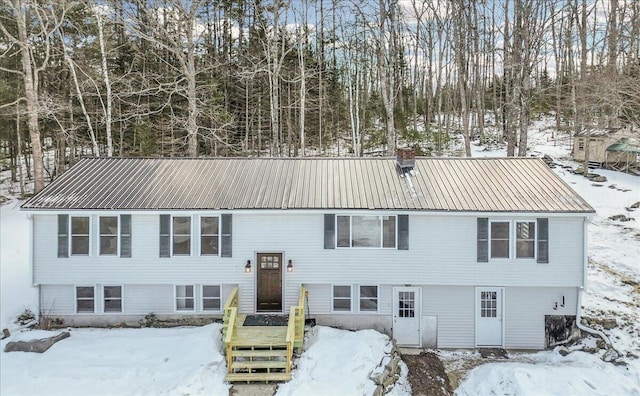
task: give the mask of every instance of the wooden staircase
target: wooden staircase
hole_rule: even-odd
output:
[[[280,382],[290,380],[294,348],[301,350],[304,333],[304,289],[301,288],[300,304],[291,308],[287,326],[242,326],[246,315],[238,315],[237,310],[238,289],[236,287],[225,304],[223,322],[223,338],[228,370],[226,378],[227,382]]]

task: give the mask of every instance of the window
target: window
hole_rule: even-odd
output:
[[[114,216],[109,216],[107,217],[100,217],[99,227],[100,233],[100,255],[118,255],[118,217]]]
[[[580,138],[579,140],[578,138],[578,150],[580,151],[584,151],[585,145],[585,140],[584,138]]]
[[[337,233],[336,234],[336,247],[392,248],[396,248],[396,216],[336,216]]]
[[[220,311],[221,307],[221,291],[219,285],[202,285],[202,298],[203,302],[202,309],[205,311]]]
[[[219,217],[200,217],[200,255],[218,255],[219,251]]]
[[[89,255],[89,249],[90,217],[71,217],[71,255]]]
[[[76,288],[76,313],[93,313],[95,306],[95,294],[93,286],[86,287],[82,286]]]
[[[530,222],[516,222],[516,250],[516,258],[535,258],[535,229],[536,223],[532,221]]]
[[[495,221],[490,223],[490,246],[491,258],[510,258],[509,244],[510,223],[507,221]]]
[[[333,286],[333,311],[351,311],[351,286]]]
[[[378,286],[360,286],[360,311],[367,311],[378,312]]]
[[[191,251],[190,249],[191,245],[191,217],[173,217],[173,228],[172,232],[173,240],[172,245],[173,251],[173,255],[190,255]]]
[[[104,298],[104,312],[122,312],[122,286],[104,286],[103,290]]]
[[[194,311],[194,285],[176,285],[176,310],[181,311]]]
[[[494,291],[490,292],[486,292],[482,291],[481,294],[481,317],[493,317],[493,318],[497,317],[497,293]]]

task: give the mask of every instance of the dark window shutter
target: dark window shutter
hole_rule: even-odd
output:
[[[69,257],[69,215],[58,215],[58,257]]]
[[[477,262],[488,262],[488,218],[477,218]]]
[[[122,214],[124,215],[120,215],[120,257],[126,258],[130,258],[132,253],[131,248],[131,215],[127,214]]]
[[[221,227],[222,231],[221,240],[221,247],[220,251],[221,253],[221,257],[232,257],[232,214],[221,214]]]
[[[170,257],[170,229],[171,215],[160,215],[160,234],[159,243],[160,241],[159,256],[162,257]]]
[[[537,258],[538,263],[549,263],[549,251],[548,228],[548,218],[538,218],[537,221],[538,238],[537,247],[538,251]]]
[[[409,222],[408,215],[397,215],[398,223],[398,250],[409,250]]]
[[[335,249],[335,214],[324,214],[324,249]]]

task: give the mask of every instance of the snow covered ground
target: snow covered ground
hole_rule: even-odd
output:
[[[0,344],[0,395],[99,395],[158,394],[175,395],[226,394],[230,386],[224,382],[225,363],[220,352],[220,327],[216,324],[197,328],[147,329],[71,329],[71,336],[55,345],[44,354],[3,352],[7,341],[47,336],[51,333],[18,331],[13,319],[26,309],[37,310],[37,294],[31,283],[29,264],[28,222],[16,200],[0,205],[0,327],[9,327],[14,335]],[[583,300],[584,315],[600,320],[615,317],[619,326],[604,331],[624,358],[625,365],[618,366],[601,361],[602,350],[594,354],[580,352],[583,346],[593,348],[596,340],[588,338],[570,348],[571,353],[563,357],[557,350],[534,353],[511,353],[509,361],[485,362],[473,351],[438,351],[447,368],[462,368],[464,376],[457,389],[459,395],[640,395],[640,310],[640,208],[630,212],[626,208],[640,200],[640,178],[622,173],[599,170],[595,171],[609,179],[604,183],[594,183],[561,167],[554,170],[596,209],[589,228],[589,284]],[[317,326],[310,334],[292,380],[278,389],[278,395],[368,395],[374,388],[368,375],[379,362],[388,346],[388,338],[374,331],[350,332]],[[547,154],[564,166],[578,167],[569,157],[570,145],[566,136],[553,131],[551,118],[533,122],[529,146],[533,155]],[[476,144],[473,156],[504,156],[504,150],[488,150]],[[397,396],[411,394],[404,367],[404,376],[393,391]],[[609,220],[609,216],[623,214],[636,219],[628,222]]]

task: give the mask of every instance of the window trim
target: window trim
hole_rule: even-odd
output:
[[[526,218],[504,219],[495,218],[497,219],[489,219],[488,226],[488,261],[494,261],[516,260],[521,261],[537,261],[538,257],[538,218]],[[492,235],[491,224],[495,222],[498,223],[509,223],[509,239],[508,244],[509,252],[508,257],[492,257],[491,253],[492,243]],[[534,253],[533,257],[517,257],[517,223],[534,223],[535,231],[533,237],[533,243]]]
[[[221,284],[200,284],[200,299],[201,304],[200,308],[201,312],[205,312],[218,313],[222,312],[223,308],[223,289]],[[205,305],[204,303],[205,299],[210,300],[216,299],[212,297],[205,298],[204,293],[204,286],[215,286],[219,287],[220,297],[219,295],[220,304],[220,308],[216,310],[210,309],[205,309]]]
[[[69,244],[69,257],[77,256],[78,257],[87,257],[91,256],[92,248],[92,216],[90,215],[83,216],[75,215],[69,215],[69,228],[68,232]],[[87,236],[88,240],[88,252],[81,254],[73,254],[73,240],[74,236]],[[88,218],[88,234],[73,234],[73,218]]]
[[[170,247],[170,257],[189,257],[193,256],[193,251],[194,233],[193,227],[194,223],[192,215],[171,215],[170,222],[170,241],[169,239]],[[189,218],[189,254],[174,254],[174,239],[175,235],[174,230],[174,218]],[[178,234],[182,236],[186,234]]]
[[[537,219],[527,220],[515,219],[513,229],[514,229],[513,236],[513,259],[522,260],[537,260],[538,254],[538,230],[537,232],[538,224]],[[534,253],[532,257],[518,257],[517,244],[518,240],[517,229],[517,223],[533,223],[534,225],[533,240],[532,238],[533,246],[533,253]],[[523,239],[523,241],[532,240],[530,239]]]
[[[353,289],[353,285],[347,284],[331,284],[331,312],[339,314],[352,314],[354,311],[353,302],[354,296]],[[336,310],[335,307],[334,302],[336,298],[335,293],[335,287],[349,287],[350,292],[349,297],[349,310]],[[346,300],[346,297],[336,297],[342,300]]]
[[[120,241],[121,235],[121,231],[120,214],[114,215],[98,215],[98,227],[97,231],[98,235],[98,256],[103,256],[120,257],[120,248],[121,246]],[[108,217],[116,217],[116,225],[117,229],[115,235],[113,235],[116,239],[116,253],[102,253],[102,246],[101,242],[103,235],[101,232],[101,227],[102,219]],[[111,236],[111,234],[103,234],[106,236]]]
[[[489,260],[508,260],[512,258],[512,243],[513,221],[504,219],[490,219],[488,226],[488,254]],[[508,248],[507,257],[493,257],[492,252],[493,239],[492,230],[492,223],[507,223],[509,226],[507,244]]]
[[[125,303],[125,290],[124,285],[120,284],[107,284],[102,286],[102,313],[107,314],[121,314],[125,312],[124,301]],[[106,299],[105,288],[107,287],[120,287],[120,311],[106,311]],[[112,297],[111,300],[115,300]]]
[[[358,284],[358,312],[366,314],[375,314],[380,313],[380,284]],[[361,310],[361,300],[363,299],[361,293],[361,287],[376,287],[376,298],[375,296],[376,304],[376,310]],[[372,297],[365,297],[364,299],[368,300],[372,300]]]
[[[96,300],[96,285],[85,285],[79,284],[81,285],[74,285],[74,311],[76,315],[91,315],[97,313]],[[93,311],[89,312],[81,311],[78,310],[78,288],[93,288],[93,299],[92,297],[93,305]],[[88,301],[88,298],[83,298],[83,302],[84,300]]]
[[[196,312],[196,291],[197,289],[195,284],[173,284],[174,304],[174,312],[181,313]],[[191,298],[193,301],[193,309],[178,309],[178,304],[177,287],[184,286],[187,287],[192,285],[193,297],[179,297],[185,299]]]
[[[334,215],[334,243],[335,249],[374,249],[395,250],[399,250],[398,245],[398,214],[345,214],[339,213]],[[353,240],[352,236],[353,226],[353,217],[377,217],[380,225],[380,246],[353,246]],[[394,230],[394,247],[384,247],[384,221],[383,217],[394,217],[394,221],[395,225]],[[338,217],[349,217],[349,246],[339,246],[338,241],[338,237],[340,233],[338,225]]]
[[[221,257],[221,239],[222,235],[221,228],[222,224],[221,223],[221,216],[218,214],[214,215],[202,215],[198,216],[198,235],[197,237],[199,246],[198,247],[199,252],[199,256],[205,256],[214,257],[216,256]],[[206,253],[202,253],[202,237],[205,236],[210,237],[215,235],[213,234],[202,234],[202,218],[217,218],[218,224],[218,232],[217,236],[218,244],[218,251],[216,254]]]

